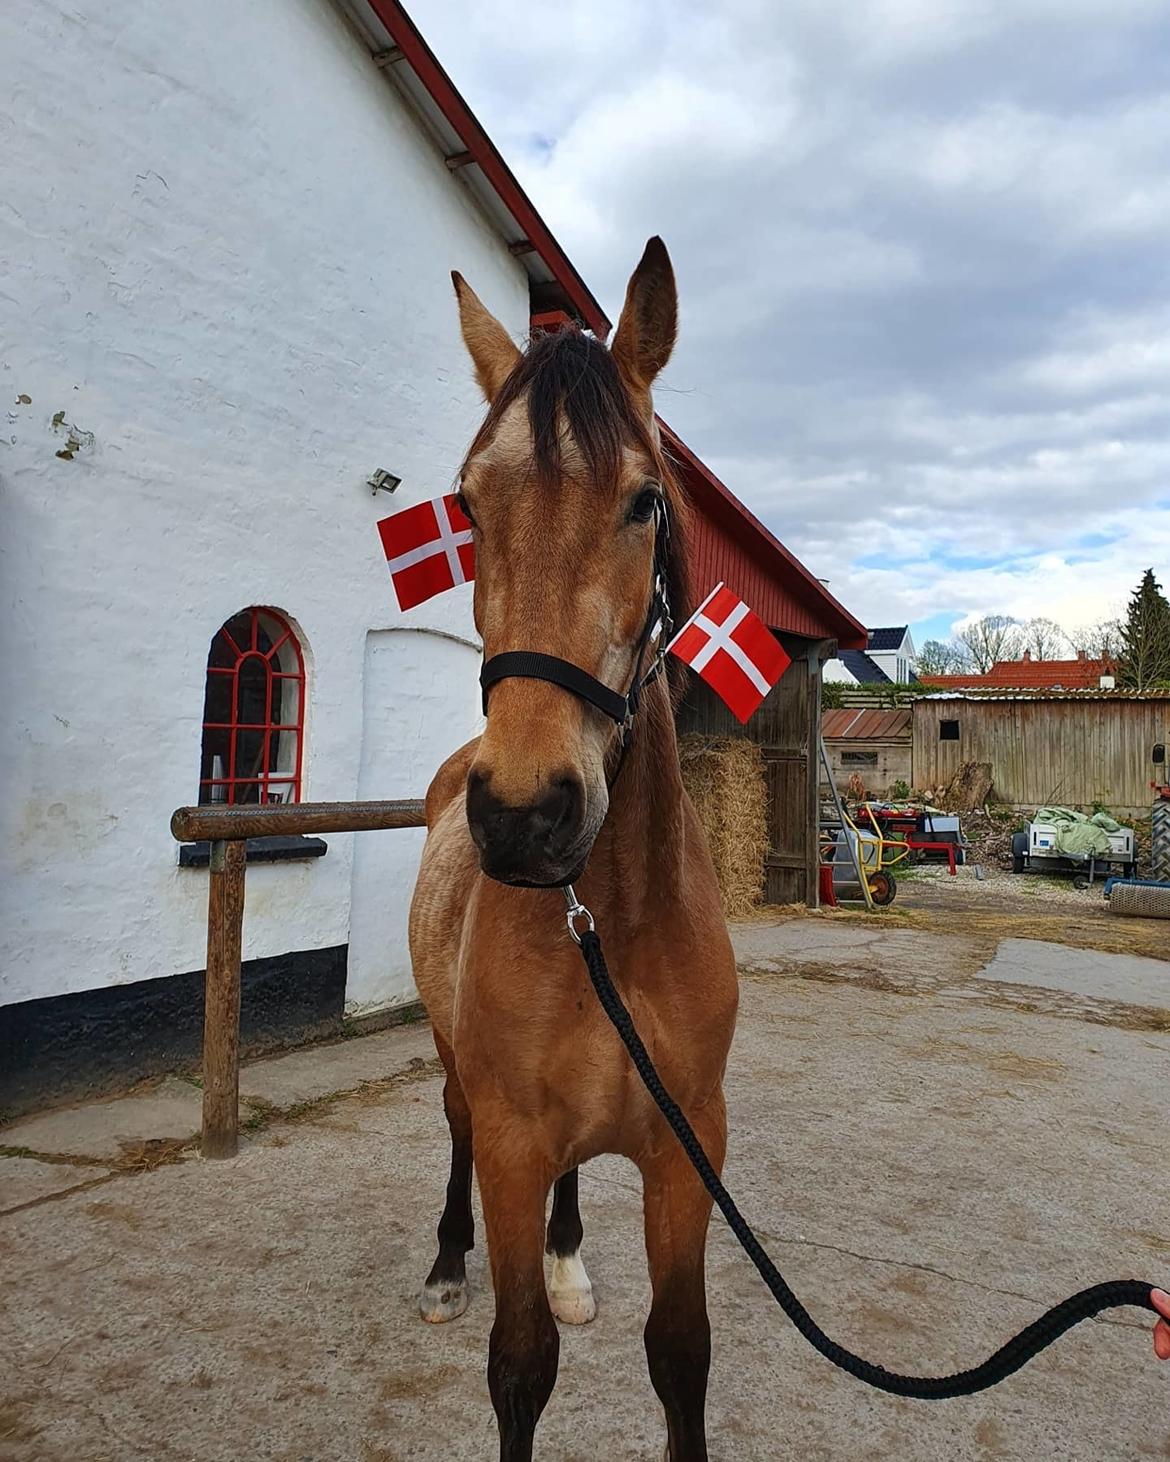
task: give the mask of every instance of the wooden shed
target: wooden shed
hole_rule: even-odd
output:
[[[867,791],[876,796],[889,795],[897,781],[912,786],[912,715],[910,709],[851,708],[825,711],[821,727],[834,782],[843,792],[854,775],[859,776]]]
[[[677,714],[679,735],[746,736],[761,746],[765,769],[769,847],[764,861],[764,902],[818,904],[819,735],[823,665],[841,648],[856,649],[868,643],[868,632],[797,558],[791,554],[661,419],[663,441],[695,510],[691,533],[691,579],[698,596],[722,580],[771,628],[793,662],[747,726],[741,725],[724,703],[695,676]]]
[[[1170,741],[1170,691],[1083,690],[1055,692],[954,693],[926,696],[913,706],[913,781],[923,789],[944,787],[964,762],[981,761],[991,764],[995,796],[1002,801],[1028,810],[1050,802],[1087,808],[1097,802],[1130,817],[1149,810],[1153,745]]]

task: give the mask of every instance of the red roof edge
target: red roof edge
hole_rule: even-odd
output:
[[[612,326],[599,304],[549,230],[502,157],[398,0],[366,0],[461,139],[465,147],[504,203],[588,327],[604,341]]]
[[[789,551],[688,447],[659,416],[658,422],[664,443],[671,454],[687,466],[701,483],[708,501],[703,506],[714,507],[716,516],[723,516],[740,542],[756,552],[770,570],[782,575],[798,598],[835,632],[840,648],[865,650],[868,645],[868,630],[846,610],[815,576]]]

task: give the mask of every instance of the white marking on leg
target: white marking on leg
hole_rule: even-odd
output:
[[[596,1304],[593,1297],[592,1286],[578,1251],[567,1257],[553,1256],[547,1286],[550,1305],[555,1316],[564,1323],[579,1325],[589,1323],[596,1316]]]
[[[467,1309],[470,1296],[468,1282],[464,1279],[426,1284],[419,1295],[419,1311],[422,1318],[429,1323],[438,1324],[450,1321],[458,1317]]]

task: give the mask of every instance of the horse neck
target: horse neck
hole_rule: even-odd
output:
[[[649,689],[636,720],[631,741],[612,791],[609,811],[589,863],[603,885],[605,898],[632,928],[653,908],[676,895],[681,884],[684,852],[683,790],[672,707],[664,675]]]

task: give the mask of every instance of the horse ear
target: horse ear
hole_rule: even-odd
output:
[[[648,395],[651,385],[671,356],[677,332],[677,292],[674,274],[668,252],[661,238],[654,236],[647,243],[643,255],[628,284],[625,300],[612,348],[613,357],[628,384],[636,393]]]
[[[462,336],[473,363],[478,382],[489,404],[494,400],[508,376],[521,358],[521,353],[502,325],[485,307],[476,294],[456,270],[451,277],[458,298]]]

